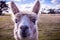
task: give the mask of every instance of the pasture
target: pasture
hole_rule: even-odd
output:
[[[60,14],[41,14],[39,15],[38,24],[37,23],[39,30],[38,28],[39,32],[39,40],[60,40]],[[11,21],[11,16],[9,15],[3,15],[5,16],[0,16],[0,40],[14,40],[13,33],[14,24],[12,20]]]

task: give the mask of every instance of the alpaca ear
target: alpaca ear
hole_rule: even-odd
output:
[[[17,7],[13,1],[11,3],[11,8],[14,14],[18,13],[19,11]]]
[[[36,13],[37,15],[38,13],[40,8],[40,4],[39,0],[37,0],[33,8],[32,12]]]

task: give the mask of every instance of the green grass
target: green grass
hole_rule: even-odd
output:
[[[60,15],[54,15],[56,14],[52,15],[48,14],[50,15],[44,15],[46,14],[42,15],[44,14],[40,15],[40,17],[38,21],[39,33],[39,40],[60,40]],[[14,40],[13,33],[13,29],[14,25],[12,20],[11,19],[10,15],[6,16],[8,15],[3,15],[5,16],[0,16],[0,40]]]

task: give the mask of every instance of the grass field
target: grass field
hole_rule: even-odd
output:
[[[60,40],[60,14],[41,14],[38,20],[39,33],[39,40]],[[4,16],[0,16],[0,40],[14,40],[13,33],[13,29],[14,25],[12,20],[11,19],[10,15],[6,15]]]

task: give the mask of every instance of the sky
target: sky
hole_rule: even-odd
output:
[[[12,1],[14,1],[17,6],[20,10],[31,10],[34,4],[34,2],[37,0],[6,0],[8,4]],[[41,11],[43,9],[41,8],[46,8],[47,9],[52,8],[56,8],[56,9],[60,8],[60,0],[39,0],[41,5],[40,8]]]

